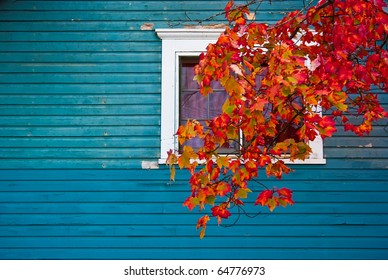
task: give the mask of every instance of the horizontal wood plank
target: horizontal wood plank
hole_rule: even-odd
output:
[[[44,138],[46,137],[22,138],[0,137],[0,147],[3,148],[126,148],[149,147],[159,148],[159,138],[156,136],[145,136],[141,137],[133,136],[128,136],[126,137],[93,137],[89,138],[77,137],[70,137],[66,138],[58,137]],[[138,121],[141,125],[146,125],[150,120],[146,118]],[[85,125],[84,121],[79,125]],[[121,117],[114,117],[119,119]]]
[[[110,180],[104,179],[98,176],[97,170],[87,170],[91,173],[96,175],[88,179],[82,180],[75,179],[71,176],[72,170],[68,170],[69,174],[66,179],[53,177],[52,172],[58,172],[55,170],[46,170],[42,173],[37,170],[33,171],[38,174],[36,177],[24,176],[22,172],[28,173],[32,170],[24,170],[16,173],[11,170],[4,170],[4,172],[13,173],[9,176],[0,178],[0,187],[1,191],[10,192],[29,192],[33,191],[38,192],[64,192],[79,191],[83,192],[96,191],[148,191],[152,192],[156,191],[160,192],[183,191],[189,195],[190,189],[188,182],[183,180],[170,183],[168,174],[164,177],[154,180],[155,172],[150,170],[146,173],[138,172],[139,177],[131,180]],[[323,179],[319,181],[319,185],[316,181],[299,179],[298,182],[287,182],[283,185],[290,187],[295,191],[316,192],[333,192],[337,191],[346,192],[387,192],[386,180],[374,180],[367,181],[355,180],[341,181],[331,180],[331,181]],[[256,186],[249,186],[253,191],[257,192],[263,189]],[[104,160],[101,162],[106,162],[108,167],[115,162],[119,162],[119,160],[110,161]],[[132,168],[140,168],[140,163],[136,161],[137,166]],[[143,180],[143,176],[147,176],[150,180]],[[127,170],[121,170],[121,172],[127,172]],[[270,181],[268,186],[272,186]],[[256,196],[253,192],[252,196]],[[128,160],[127,163],[132,161]]]
[[[26,181],[24,180],[39,181],[45,180],[54,181],[72,180],[79,181],[97,180],[106,181],[131,181],[135,178],[138,181],[160,181],[164,182],[169,181],[169,169],[163,163],[158,170],[143,170],[139,169],[127,170],[80,170],[76,169],[72,170],[41,170],[37,169],[23,170],[0,170],[0,180],[9,181]],[[342,181],[355,182],[363,182],[366,186],[375,182],[385,182],[388,178],[388,173],[386,169],[345,169],[333,168],[335,169],[315,167],[315,170],[307,165],[307,167],[301,167],[296,171],[284,176],[282,181],[272,178],[268,178],[264,173],[259,177],[264,182],[274,182],[278,186],[289,184],[291,182],[313,182],[318,187],[328,181],[331,182],[337,181],[340,185]],[[189,172],[184,170],[178,170],[176,174],[176,182],[171,184],[173,185],[181,182],[187,183]]]
[[[223,9],[226,4],[219,1],[210,0],[212,1],[198,0],[194,2],[185,0],[176,1],[142,1],[136,0],[131,2],[115,1],[66,1],[66,3],[59,1],[53,3],[49,1],[22,1],[5,6],[5,10],[10,10],[15,11],[19,10],[34,11],[38,10],[43,11],[91,11],[120,11],[143,12],[144,10],[151,11],[174,11],[197,10],[202,10],[219,11]],[[295,9],[300,8],[301,4],[296,0],[287,1],[289,6],[284,8],[284,4],[276,2],[270,4],[268,3],[264,3],[260,7],[264,10],[275,10],[277,9],[283,11],[286,9]],[[237,0],[236,3],[239,4],[245,3],[245,1]],[[207,5],[200,5],[205,3]]]
[[[81,226],[77,225],[9,225],[5,226],[0,226],[0,236],[5,237],[38,237],[43,235],[45,237],[101,237],[105,236],[110,237],[158,237],[162,236],[166,237],[179,236],[198,238],[198,231],[196,231],[194,225],[129,225],[85,225]],[[382,237],[386,237],[386,233],[388,229],[388,225],[318,225],[306,227],[305,225],[295,225],[291,226],[285,225],[262,225],[260,222],[260,217],[256,218],[257,223],[249,227],[244,227],[237,225],[230,227],[219,226],[213,223],[208,223],[206,237],[219,237],[219,236],[244,238],[249,237],[318,237],[322,238],[329,237],[373,237],[377,236]]]
[[[256,259],[279,260],[289,259],[296,260],[315,260],[330,259],[339,260],[343,259],[350,260],[367,260],[386,259],[388,255],[388,249],[358,249],[314,248],[272,248],[268,249],[262,248],[259,250],[255,248],[242,248],[235,251],[235,253],[229,248],[206,248],[202,247],[198,249],[188,248],[177,248],[173,249],[167,248],[148,248],[130,248],[132,249],[118,248],[112,251],[112,248],[46,248],[35,248],[37,249],[23,248],[0,249],[0,258],[21,259],[55,260],[62,259],[82,260],[86,259],[99,260],[128,260],[132,259],[143,260],[156,260],[160,259],[179,260],[204,259],[202,258],[219,260],[221,254],[224,259],[229,259],[233,260],[238,259]]]
[[[56,50],[52,52],[14,52],[12,51],[0,53],[0,61],[3,67],[8,67],[8,69],[14,69],[18,67],[26,68],[31,63],[47,63],[48,65],[58,63],[112,63],[111,67],[118,66],[122,63],[131,63],[154,62],[161,63],[161,52],[158,50],[146,52],[106,52],[108,51],[99,52],[95,50],[88,52],[65,52],[67,51],[60,52]]]
[[[55,203],[69,202],[86,203],[140,203],[170,203],[183,202],[190,194],[189,190],[181,192],[168,190],[155,193],[156,192],[143,191],[140,189],[136,191],[116,191],[92,192],[94,191],[84,192],[79,191],[73,192],[0,192],[0,202],[5,203],[9,202],[16,203],[29,203],[38,202]],[[372,208],[374,203],[387,203],[381,207],[388,207],[388,192],[343,192],[339,191],[333,192],[300,192],[294,191],[293,197],[296,202],[303,203],[331,203],[335,204],[350,203],[365,203]],[[245,201],[252,204],[255,202],[256,196],[250,196]],[[333,209],[337,206],[333,205]]]
[[[211,249],[216,249],[222,244],[226,244],[232,250],[247,248],[253,249],[292,248],[323,248],[327,249],[331,245],[338,249],[388,249],[388,237],[379,237],[369,238],[365,237],[357,238],[331,237],[326,241],[316,237],[262,237],[258,238],[254,237],[245,237],[242,239],[231,237],[208,237],[201,240],[198,238],[196,239],[184,237],[175,238],[165,237],[149,237],[139,238],[117,237],[70,237],[66,238],[56,237],[46,237],[43,243],[40,237],[0,237],[0,249],[13,248],[28,248],[32,249],[39,248],[88,248],[109,248],[113,249],[117,248],[124,249],[134,248],[151,249],[159,248],[178,249],[182,247],[191,248],[205,247]]]
[[[128,73],[85,73],[88,72],[77,74],[57,74],[57,73],[48,75],[42,74],[0,74],[0,84],[7,84],[11,83],[18,84],[95,84],[112,84],[133,83],[137,82],[142,83],[150,82],[151,83],[156,83],[160,82],[160,74],[152,73],[153,69],[148,73],[138,73],[134,74]],[[39,69],[39,66],[35,67]]]
[[[196,225],[198,218],[204,214],[192,213],[177,214],[179,213],[170,214],[166,213],[162,215],[148,214],[133,214],[129,215],[124,213],[120,214],[43,214],[2,214],[2,218],[0,221],[0,225],[4,226],[9,225],[79,225],[124,225],[152,225],[169,224],[177,226],[184,225]],[[388,214],[316,214],[312,215],[298,214],[289,214],[272,213],[260,215],[260,224],[265,225],[304,225],[306,226],[315,225],[388,225]],[[239,222],[239,226],[250,226],[258,223],[257,219],[251,219],[247,218]],[[225,220],[224,225],[229,223]],[[231,224],[235,221],[231,220]]]
[[[141,82],[142,73],[146,73],[150,75],[150,83],[152,78],[157,81],[160,79],[154,78],[155,74],[160,74],[160,63],[153,63],[149,62],[139,63],[127,63],[123,62],[109,63],[104,63],[92,61],[90,62],[81,62],[77,61],[71,62],[54,63],[36,62],[30,62],[28,61],[20,63],[0,63],[0,83],[8,83],[12,82],[17,83],[43,83],[47,82],[52,83],[56,81],[61,83],[67,80],[76,82],[79,77],[97,78],[101,76],[93,73],[103,73],[108,75],[107,77],[115,75],[118,81],[126,77],[130,81],[128,76],[136,74],[139,79],[138,82]],[[44,74],[36,74],[38,73],[46,73]],[[49,75],[50,79],[47,80]]]
[[[81,94],[77,95],[73,94],[65,95],[52,95],[48,94],[44,95],[1,95],[0,97],[3,105],[120,105],[141,105],[154,104],[159,105],[161,100],[160,94],[154,94],[150,93],[146,94],[141,94],[141,99],[139,94],[112,94],[108,93],[106,94],[95,94],[91,95]]]
[[[171,195],[171,191],[164,191],[173,197],[171,201],[165,200],[161,202],[155,201],[138,200],[134,202],[133,199],[124,201],[125,197],[119,199],[125,202],[112,202],[110,198],[110,192],[106,194],[108,198],[106,201],[94,202],[97,197],[91,193],[90,200],[80,199],[77,195],[73,195],[74,199],[70,202],[61,202],[66,199],[53,199],[49,201],[42,199],[37,200],[37,202],[23,198],[23,196],[17,199],[12,199],[4,201],[4,196],[0,196],[2,200],[0,204],[0,213],[19,214],[74,214],[78,213],[83,214],[137,214],[146,213],[158,215],[163,214],[183,214],[188,213],[188,209],[182,205],[185,198],[190,195],[189,191],[182,193]],[[291,207],[281,208],[276,208],[275,213],[290,214],[330,214],[334,213],[339,214],[388,214],[388,202],[371,201],[366,196],[365,201],[361,202],[354,201],[345,203],[336,201],[324,202],[313,202],[321,198],[320,194],[316,194],[310,202],[303,202],[302,196],[296,193],[295,200],[296,204]],[[246,203],[245,211],[251,215],[258,213],[269,213],[266,207],[253,206],[253,199],[249,199]],[[164,197],[163,193],[155,192],[151,195]],[[255,218],[260,224],[260,214]],[[49,195],[41,193],[50,197],[55,197],[55,194]],[[258,194],[254,194],[250,197],[255,198]],[[137,192],[130,195],[136,196]],[[232,220],[238,216],[235,216],[230,219]],[[141,192],[137,195],[142,196]],[[21,202],[12,202],[16,200]],[[205,210],[204,214],[209,212]]]

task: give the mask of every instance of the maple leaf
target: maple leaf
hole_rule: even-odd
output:
[[[278,189],[277,192],[280,196],[289,197],[289,198],[292,197],[292,191],[290,189],[286,188],[280,188],[282,189]]]
[[[287,188],[283,188],[276,190],[276,191],[279,197],[278,200],[281,205],[285,207],[288,204],[293,205],[294,203],[293,199],[292,198],[293,194],[292,190],[291,190]]]
[[[226,209],[226,205],[222,204],[219,206],[215,206],[211,208],[212,214],[212,216],[217,217],[218,223],[219,224],[220,224],[222,219],[228,219],[229,216],[231,216],[231,212]]]
[[[258,163],[260,167],[262,167],[272,162],[271,161],[271,160],[270,156],[266,155],[262,155],[259,159]]]
[[[226,156],[219,156],[216,160],[216,162],[219,168],[226,167],[227,169],[230,165],[229,158]]]
[[[317,125],[318,126],[316,126],[322,138],[323,139],[327,137],[331,137],[334,132],[337,131],[336,127],[335,122],[331,116],[325,116],[321,118],[321,119]]]
[[[246,198],[248,197],[248,193],[253,192],[248,188],[239,188],[236,194],[236,197],[242,198]]]
[[[280,160],[273,163],[269,163],[266,168],[267,177],[268,176],[274,176],[281,180],[283,173],[288,174],[288,173],[293,170],[286,166],[282,160]]]
[[[253,105],[250,108],[251,111],[258,110],[256,111],[263,112],[265,107],[268,102],[266,99],[258,97],[255,101]]]
[[[176,169],[174,165],[170,166],[170,180],[175,181]]]
[[[267,201],[266,205],[269,209],[271,212],[279,205],[279,201],[278,197],[271,197],[273,198],[269,198]]]
[[[206,196],[206,204],[214,205],[216,197],[215,195],[210,195]]]
[[[202,239],[205,235],[206,228],[207,224],[208,223],[210,219],[208,215],[205,215],[198,219],[198,221],[196,227],[197,231],[200,227],[201,228],[200,235],[200,239]]]
[[[194,209],[199,203],[198,198],[196,197],[191,196],[189,197],[184,201],[183,206],[189,207],[188,208],[190,211]]]
[[[268,200],[272,198],[274,193],[272,190],[265,190],[261,192],[257,198],[254,204],[256,205],[261,204],[259,205],[263,206],[267,205],[268,201]]]
[[[285,207],[288,204],[292,205],[294,202],[292,199],[292,192],[290,189],[286,188],[276,189],[272,190],[265,190],[260,193],[256,200],[255,205],[267,206],[271,212],[278,206],[281,205]]]
[[[245,162],[245,167],[247,171],[251,173],[256,172],[257,172],[258,168],[258,164],[255,161],[249,160]]]
[[[203,126],[196,120],[187,120],[186,124],[184,125],[179,126],[178,131],[177,129],[176,135],[178,135],[178,139],[180,143],[181,144],[190,139],[197,137],[203,138],[204,137]]]
[[[228,1],[228,2],[224,9],[226,13],[230,12],[230,11],[234,4],[234,2],[235,1],[232,0]]]
[[[220,174],[221,169],[218,167],[213,167],[210,173],[210,179],[213,181],[217,180]]]
[[[308,157],[312,151],[310,146],[307,143],[303,142],[297,142],[290,146],[290,158],[292,161],[296,159],[303,160],[307,158],[309,158]]]
[[[225,182],[220,182],[216,185],[217,195],[218,195],[222,197],[223,196],[224,196],[230,192],[231,190],[230,184],[229,184]]]
[[[245,91],[244,87],[239,84],[233,76],[228,76],[230,77],[226,77],[224,86],[231,95],[236,94],[239,96],[241,96]]]
[[[170,170],[170,180],[175,181],[175,176],[176,172],[175,165],[177,162],[177,157],[171,148],[167,153],[168,155],[166,160],[166,164],[169,166]]]
[[[196,167],[198,163],[195,161],[198,157],[191,146],[185,146],[183,147],[183,151],[181,154],[178,158],[178,164],[181,169],[184,168],[188,168],[188,169],[192,170]]]

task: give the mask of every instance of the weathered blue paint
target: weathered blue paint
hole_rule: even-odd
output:
[[[180,205],[188,194],[187,172],[178,172],[176,182],[170,183],[168,169],[162,164],[158,170],[142,170],[141,161],[156,161],[160,156],[160,111],[161,43],[153,30],[141,30],[151,26],[155,28],[178,27],[193,24],[189,19],[205,19],[221,11],[226,1],[0,1],[0,259],[281,259],[388,259],[388,253],[388,138],[386,122],[380,122],[368,137],[358,138],[340,130],[335,138],[325,140],[326,165],[304,165],[292,166],[296,171],[280,181],[266,178],[264,173],[259,176],[265,184],[294,188],[296,205],[271,212],[248,205],[250,215],[262,211],[255,219],[241,217],[237,226],[224,228],[210,223],[205,240],[200,240],[194,226],[201,213],[190,212]],[[264,2],[255,18],[272,24],[286,12],[302,6],[303,1],[296,0]],[[204,24],[215,24],[224,21],[220,14]],[[382,95],[382,100],[387,106],[388,98]]]

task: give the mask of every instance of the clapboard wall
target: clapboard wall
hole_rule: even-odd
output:
[[[386,121],[379,124],[369,137],[357,138],[340,131],[336,137],[325,142],[326,165],[303,165],[293,166],[296,171],[280,182],[261,177],[266,184],[291,187],[295,192],[296,205],[270,213],[266,209],[248,208],[251,214],[262,211],[255,219],[241,217],[236,226],[219,228],[214,220],[208,228],[206,238],[200,240],[194,226],[200,215],[197,211],[189,212],[181,203],[189,195],[186,172],[178,172],[176,183],[170,183],[168,169],[162,165],[156,170],[142,170],[142,161],[156,161],[160,157],[161,43],[153,29],[196,24],[195,20],[211,19],[206,24],[223,23],[223,15],[211,17],[221,11],[226,1],[27,1],[0,1],[0,259],[258,259],[388,259],[388,253],[388,137]],[[256,16],[258,20],[273,23],[287,11],[302,6],[303,0],[264,2]]]

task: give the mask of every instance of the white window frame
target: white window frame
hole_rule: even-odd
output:
[[[157,29],[155,30],[159,38],[162,39],[162,52],[161,109],[161,137],[160,156],[159,163],[166,163],[167,153],[171,148],[174,152],[178,150],[178,140],[175,134],[179,125],[179,67],[180,57],[185,56],[196,56],[205,51],[207,46],[211,43],[215,43],[224,29],[188,29]],[[303,161],[297,160],[292,162],[286,159],[285,162],[292,164],[325,164],[326,162],[323,156],[323,142],[321,137],[316,137],[315,141],[310,141],[309,145],[312,149],[312,153],[309,158]]]

